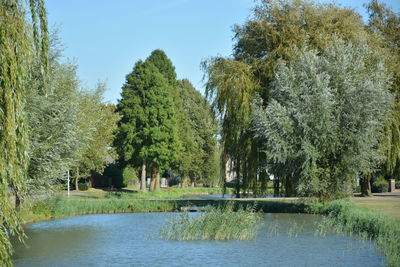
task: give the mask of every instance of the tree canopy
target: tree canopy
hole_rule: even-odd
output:
[[[389,76],[378,56],[365,44],[352,45],[339,39],[334,40],[320,55],[303,47],[299,58],[288,64],[280,63],[277,68],[271,92],[271,99],[265,109],[260,98],[256,104],[253,121],[257,137],[261,138],[268,156],[268,168],[272,174],[291,184],[285,190],[292,190],[289,195],[293,194],[317,197],[322,200],[329,200],[352,192],[352,184],[356,176],[373,170],[381,157],[378,147],[382,137],[383,127],[393,99],[388,90]],[[372,64],[366,64],[370,59]]]

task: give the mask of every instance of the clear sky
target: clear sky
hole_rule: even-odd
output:
[[[104,100],[115,104],[120,97],[121,88],[125,80],[125,75],[131,72],[135,62],[140,59],[144,59],[155,49],[162,49],[173,62],[179,79],[188,78],[198,90],[203,92],[202,73],[200,66],[201,61],[213,56],[231,56],[233,34],[231,29],[234,24],[243,24],[250,14],[250,9],[255,5],[253,0],[63,0],[46,0],[48,19],[50,26],[57,25],[60,31],[60,37],[65,46],[64,55],[69,59],[73,59],[78,65],[78,75],[84,87],[94,88],[98,81],[106,81],[108,89],[104,96]],[[365,16],[363,4],[369,0],[358,0],[352,1],[339,0],[335,2],[353,8],[361,14]],[[384,2],[399,12],[400,0],[385,0]]]

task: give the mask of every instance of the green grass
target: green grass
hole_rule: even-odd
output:
[[[249,240],[254,238],[261,224],[261,214],[252,208],[245,208],[241,207],[236,210],[232,204],[228,204],[217,207],[212,207],[199,215],[190,217],[187,212],[183,212],[178,215],[173,216],[166,220],[163,227],[160,232],[161,239],[169,240],[245,240]]]
[[[396,220],[383,213],[371,210],[363,209],[356,206],[353,202],[342,200],[337,200],[324,205],[314,205],[311,209],[318,213],[326,215],[319,228],[319,232],[323,234],[326,231],[332,231],[349,235],[356,235],[364,239],[369,239],[375,241],[379,250],[385,257],[389,266],[400,266],[400,223]]]
[[[358,207],[362,208],[369,209],[385,213],[390,216],[399,221],[400,221],[400,199],[396,200],[375,199],[373,198],[358,198],[354,200],[354,202]]]
[[[208,188],[204,187],[186,188],[173,187],[165,188],[155,191],[143,192],[135,188],[130,187],[119,191],[101,191],[99,190],[86,192],[82,192],[78,195],[72,195],[71,198],[74,199],[101,199],[105,198],[110,199],[110,198],[127,199],[189,199],[198,198],[195,196],[188,196],[194,194],[221,194],[222,188]],[[226,194],[230,194],[232,190],[228,189]]]

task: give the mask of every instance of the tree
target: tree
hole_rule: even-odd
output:
[[[133,70],[126,78],[126,82],[123,87],[122,97],[117,106],[117,110],[121,116],[118,126],[118,130],[115,144],[121,160],[126,164],[130,164],[133,166],[142,166],[142,170],[149,166],[151,167],[151,190],[159,188],[159,172],[167,169],[177,161],[180,149],[177,134],[177,125],[173,103],[172,89],[167,79],[160,72],[156,66],[148,60],[144,62],[138,60]],[[144,183],[142,175],[142,184]]]
[[[339,7],[333,4],[319,4],[309,1],[269,0],[260,0],[258,5],[253,9],[252,17],[242,25],[234,25],[234,49],[232,58],[225,58],[217,57],[203,63],[205,74],[207,95],[221,120],[222,131],[223,158],[233,160],[237,178],[236,194],[238,197],[240,192],[247,194],[249,190],[258,195],[265,193],[268,176],[263,167],[265,163],[268,151],[259,150],[260,145],[254,136],[250,122],[252,115],[251,100],[257,93],[263,100],[263,105],[267,106],[270,98],[270,90],[276,66],[278,61],[290,62],[299,56],[297,48],[305,45],[320,52],[332,42],[332,32],[346,41],[354,43],[360,40],[369,40],[369,36],[361,19],[360,15],[349,9]],[[288,192],[292,186],[288,183],[284,183]]]
[[[64,177],[67,171],[72,164],[75,151],[79,148],[78,136],[75,130],[79,113],[77,105],[77,92],[79,84],[76,75],[76,66],[67,63],[61,64],[55,60],[50,62],[49,80],[47,94],[44,94],[40,85],[40,79],[36,88],[32,87],[26,94],[27,99],[29,99],[30,104],[26,106],[27,122],[29,128],[30,144],[28,152],[30,158],[28,170],[28,178],[27,183],[29,194],[45,193],[49,191],[50,187]],[[34,86],[36,80],[29,83]]]
[[[351,44],[336,38],[320,55],[316,51],[301,49],[299,58],[288,64],[281,63],[277,69],[271,92],[270,104],[264,108],[260,98],[255,104],[254,126],[258,137],[262,139],[268,154],[268,162],[272,170],[281,169],[281,171],[273,174],[291,181],[295,191],[300,195],[317,197],[324,201],[339,197],[346,193],[351,193],[351,184],[357,175],[372,172],[381,158],[378,146],[382,138],[382,130],[392,102],[392,97],[388,90],[389,76],[384,68],[379,55],[373,52],[365,43]]]
[[[381,147],[384,152],[386,159],[382,166],[382,170],[387,176],[400,177],[400,16],[384,5],[376,0],[372,0],[367,6],[369,17],[367,28],[371,34],[375,36],[377,40],[375,48],[380,50],[385,60],[385,66],[392,76],[390,90],[395,97],[395,103],[385,126],[385,137]],[[363,192],[364,194],[368,194],[368,192]]]
[[[18,208],[20,199],[24,196],[26,174],[28,162],[27,152],[28,146],[28,138],[24,108],[25,102],[24,93],[27,87],[30,62],[33,60],[32,55],[33,48],[30,44],[31,39],[30,26],[25,17],[23,2],[16,0],[6,0],[1,2],[0,7],[0,84],[1,91],[0,98],[0,210],[0,263],[5,266],[12,266],[11,255],[12,248],[8,237],[14,233],[22,240],[23,232],[19,218],[11,202],[9,188],[12,188],[16,199],[15,204]],[[33,6],[37,5],[39,10],[32,9],[32,16],[38,16],[41,24],[41,35],[37,38],[42,41],[42,47],[45,51],[47,31],[46,15],[43,1],[30,0]],[[44,53],[43,57],[44,61],[48,55]]]
[[[211,107],[207,101],[193,86],[189,81],[184,79],[179,82],[178,92],[181,99],[181,106],[186,120],[181,120],[179,126],[180,131],[183,135],[181,138],[184,148],[183,156],[180,165],[181,177],[189,176],[191,185],[194,186],[196,178],[201,177],[210,184],[216,184],[216,181],[219,177],[219,160],[215,158],[218,151],[216,136],[218,130],[214,116],[211,111]]]
[[[95,91],[85,90],[78,91],[76,97],[77,105],[76,105],[78,114],[74,131],[77,137],[78,147],[74,152],[71,167],[74,172],[76,190],[79,190],[78,186],[78,182],[81,177],[87,177],[93,172],[102,172],[108,159],[114,157],[114,152],[111,147],[114,137],[114,132],[119,116],[114,111],[114,106],[102,103],[102,97],[103,93],[106,89],[105,84],[99,83]]]

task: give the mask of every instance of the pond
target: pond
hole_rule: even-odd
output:
[[[15,266],[97,266],[248,266],[384,266],[384,260],[376,251],[375,246],[372,242],[331,234],[321,237],[315,234],[315,223],[320,220],[320,216],[303,214],[264,214],[264,224],[259,231],[255,240],[249,241],[168,241],[160,240],[158,233],[166,217],[172,213],[132,213],[130,214],[108,214],[79,216],[28,225],[26,228],[28,248],[16,243],[15,248],[14,262]]]

